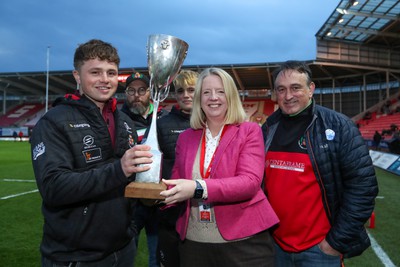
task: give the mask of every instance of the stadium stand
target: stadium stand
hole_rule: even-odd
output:
[[[8,112],[4,115],[0,117],[0,127],[21,126],[31,118],[36,116],[40,118],[38,115],[39,112],[44,109],[45,105],[44,104],[32,103],[24,103],[26,104],[21,104],[15,107]]]

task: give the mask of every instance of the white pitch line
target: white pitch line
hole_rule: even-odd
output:
[[[372,236],[372,235],[368,233],[369,237],[371,241],[371,246],[373,250],[385,267],[396,267],[382,248]]]
[[[3,197],[0,198],[0,200],[3,200],[16,197],[27,194],[38,192],[38,189],[37,189],[30,191],[17,194],[7,196]]]
[[[17,179],[3,179],[3,181],[10,182],[36,182],[35,180],[31,180]]]

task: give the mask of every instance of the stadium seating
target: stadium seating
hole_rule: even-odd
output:
[[[370,140],[372,139],[375,132],[376,131],[380,132],[381,134],[383,130],[390,130],[392,124],[394,124],[400,127],[400,113],[396,113],[389,115],[384,114],[382,115],[376,115],[376,113],[373,113],[372,118],[366,122],[365,120],[361,120],[359,124],[360,126],[360,131],[365,140]],[[387,135],[383,137],[385,138],[383,139],[389,139],[393,136],[391,135]]]
[[[3,114],[0,118],[0,127],[21,126],[31,117],[33,116],[42,110],[45,106],[44,104],[36,103],[25,103],[17,106],[12,109],[4,115]]]

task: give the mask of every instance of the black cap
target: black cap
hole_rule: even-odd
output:
[[[143,81],[146,85],[147,86],[149,86],[149,78],[143,74],[138,72],[131,74],[126,80],[126,83],[125,88],[129,87],[128,86],[132,81],[139,80]]]

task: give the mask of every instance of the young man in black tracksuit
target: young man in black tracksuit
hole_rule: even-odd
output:
[[[40,247],[43,267],[58,266],[97,266],[101,267],[112,266],[133,266],[136,247],[133,239],[135,232],[132,222],[132,201],[124,197],[124,190],[127,184],[135,178],[135,173],[148,170],[150,168],[139,164],[151,162],[150,146],[137,145],[137,136],[133,121],[125,114],[116,109],[117,100],[113,97],[118,87],[118,68],[120,60],[116,49],[108,43],[98,40],[91,40],[77,47],[74,58],[74,77],[80,89],[76,94],[63,97],[56,100],[53,106],[39,121],[34,128],[31,135],[32,159],[33,167],[39,191],[42,197],[42,212],[44,217],[43,238]]]
[[[196,81],[199,73],[188,70],[182,70],[174,80],[175,96],[177,104],[173,106],[170,113],[157,121],[158,138],[160,149],[163,153],[162,176],[165,179],[170,179],[172,168],[175,161],[175,147],[179,134],[190,127],[190,116]],[[175,224],[179,214],[179,205],[160,211],[159,230],[159,235],[158,258],[163,267],[179,267],[179,255],[178,251],[179,237],[175,229]]]

